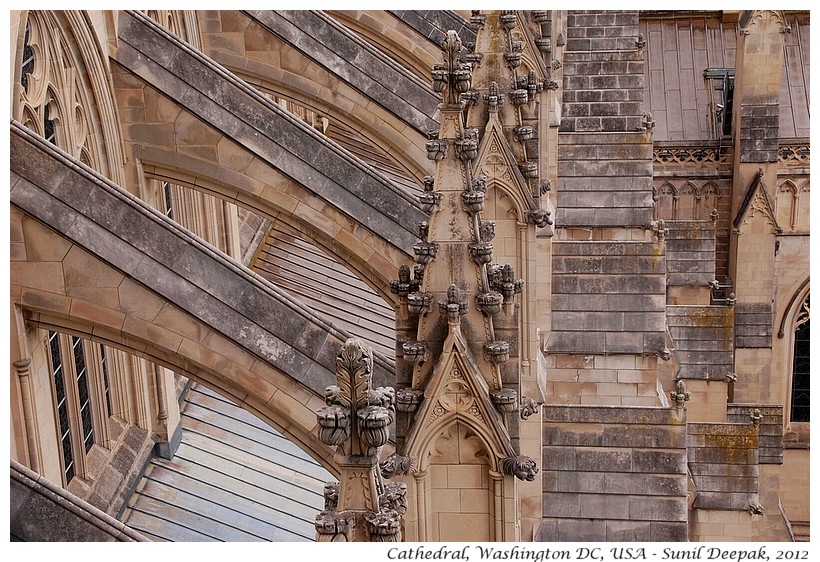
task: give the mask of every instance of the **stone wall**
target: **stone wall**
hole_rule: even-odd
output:
[[[715,252],[716,248],[715,229],[716,223],[710,220],[704,221],[700,220],[692,221],[675,220],[664,223],[669,230],[666,239],[667,284],[671,286],[706,286],[715,279]]]
[[[727,404],[727,421],[736,424],[748,424],[757,410],[762,417],[759,422],[758,442],[759,446],[759,464],[782,464],[784,452],[783,405],[745,404]]]
[[[547,351],[554,353],[622,354],[627,353],[658,354],[665,346],[665,267],[663,254],[659,255],[656,243],[627,241],[553,241],[552,308],[552,333],[547,344]]]
[[[687,430],[688,466],[695,489],[694,509],[732,510],[746,511],[759,505],[758,494],[758,428],[750,422],[746,424],[696,423],[688,423]]]
[[[724,380],[733,372],[733,324],[734,308],[726,306],[671,305],[666,307],[667,311],[666,317],[670,334],[673,341],[680,367],[678,378],[687,379]]]
[[[675,409],[571,406],[545,406],[543,413],[544,430],[543,467],[543,521],[536,534],[537,541],[683,541],[687,539],[686,421],[684,411]]]

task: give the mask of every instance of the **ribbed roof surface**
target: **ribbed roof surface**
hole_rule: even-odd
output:
[[[172,460],[154,457],[130,503],[122,521],[154,541],[194,542],[209,541],[309,541],[314,539],[313,519],[323,506],[323,485],[334,478],[327,471],[279,433],[251,414],[202,386],[196,385],[191,392],[182,415],[182,441]]]

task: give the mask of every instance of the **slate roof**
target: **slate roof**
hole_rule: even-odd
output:
[[[201,385],[195,385],[189,396],[182,414],[182,441],[172,460],[156,457],[152,459],[121,520],[153,541],[195,542],[212,541],[310,541],[314,539],[313,517],[323,508],[323,485],[334,478],[326,470],[283,436],[256,417]]]

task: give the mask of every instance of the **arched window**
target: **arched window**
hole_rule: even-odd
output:
[[[794,340],[790,420],[794,422],[810,422],[810,359],[809,296],[807,296],[797,317]]]
[[[34,50],[30,44],[31,30],[30,24],[27,20],[25,29],[23,59],[20,80],[24,90],[28,91],[29,77],[34,71],[35,65],[35,54]]]

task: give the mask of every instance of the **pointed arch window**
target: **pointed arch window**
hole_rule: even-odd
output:
[[[87,456],[95,444],[106,447],[110,439],[107,427],[108,419],[111,415],[111,390],[109,381],[107,354],[103,346],[80,337],[49,331],[47,345],[52,373],[55,410],[61,448],[64,477],[64,485],[68,485],[75,476],[88,477]]]
[[[57,140],[54,120],[51,115],[50,104],[46,104],[44,107],[43,120],[43,126],[44,136],[47,141],[57,146]]]
[[[25,30],[24,41],[23,60],[20,79],[22,87],[28,92],[29,79],[29,75],[33,74],[35,67],[35,53],[30,44],[31,30],[30,22],[27,21]]]
[[[796,321],[796,327],[794,339],[791,400],[790,418],[792,422],[810,422],[810,340],[809,296],[807,296]]]
[[[68,398],[65,382],[63,359],[59,333],[48,331],[48,339],[55,393],[55,397],[63,464],[63,468],[66,484],[74,478],[74,457],[71,439]]]

